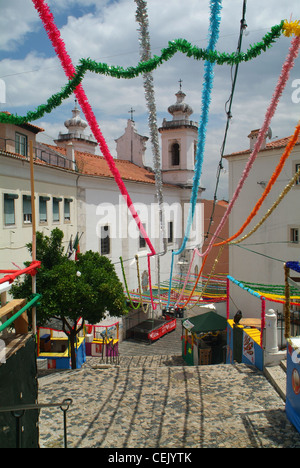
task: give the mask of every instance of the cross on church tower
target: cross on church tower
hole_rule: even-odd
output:
[[[182,79],[179,80],[180,88],[180,92],[182,89]]]
[[[133,114],[135,111],[131,106],[131,110],[127,112],[131,114],[131,121],[134,122],[133,118]]]

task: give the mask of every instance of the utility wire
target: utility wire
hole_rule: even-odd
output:
[[[205,238],[206,239],[208,238],[210,230],[213,220],[215,208],[217,200],[217,192],[220,179],[221,171],[223,168],[223,159],[227,137],[230,122],[232,117],[231,110],[238,72],[239,65],[238,62],[235,66],[234,76],[232,76],[233,65],[231,68],[232,86],[231,93],[229,98],[225,104],[225,112],[227,116],[227,120],[223,142],[221,148],[221,158],[218,165],[217,178],[216,186],[214,196],[212,211],[208,228]],[[245,19],[246,11],[246,6],[247,0],[243,0],[243,9],[242,18],[240,24],[240,32],[236,54],[240,53],[241,49],[243,33],[247,26]],[[226,108],[228,104],[229,103],[228,111]]]

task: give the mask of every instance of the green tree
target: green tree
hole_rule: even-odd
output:
[[[76,368],[76,357],[75,350],[76,336],[82,329],[86,320],[92,324],[99,322],[107,311],[114,316],[120,316],[126,313],[126,301],[123,291],[123,287],[110,260],[95,252],[89,251],[84,254],[78,254],[78,260],[75,262],[67,258],[62,245],[63,237],[62,230],[54,229],[49,237],[37,231],[37,259],[41,261],[41,267],[36,275],[37,292],[42,294],[40,305],[37,309],[37,322],[38,326],[44,325],[49,319],[54,318],[62,322],[62,329],[67,335],[70,341],[72,369]],[[31,276],[26,276],[23,282],[19,281],[12,288],[13,297],[29,297],[31,293]],[[32,247],[29,243],[28,248],[30,252]],[[78,326],[78,319],[83,319]]]

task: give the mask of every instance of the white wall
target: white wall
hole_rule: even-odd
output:
[[[263,225],[250,237],[237,246],[231,245],[229,253],[229,267],[230,275],[240,281],[256,282],[266,284],[284,284],[284,274],[283,263],[290,260],[299,260],[300,254],[299,244],[288,244],[290,227],[298,225],[300,231],[299,205],[300,185],[294,186]],[[270,179],[283,153],[284,148],[261,151],[256,160],[230,216],[229,227],[229,232],[232,236],[242,225],[263,193],[266,184]],[[295,164],[300,161],[300,149],[298,144],[286,163],[273,188],[255,217],[239,238],[247,233],[256,225],[272,206],[295,173]],[[253,317],[260,317],[260,301],[242,290],[237,286],[231,285],[232,296],[238,308],[242,310],[244,316]],[[250,154],[228,157],[229,165],[229,187],[231,200]],[[281,310],[282,306],[273,302],[267,302],[267,307]],[[231,302],[233,312],[237,310]]]
[[[32,241],[32,224],[23,224],[23,195],[30,195],[30,167],[29,162],[11,158],[0,156],[0,165],[1,169],[0,178],[0,269],[15,269],[13,262],[22,267],[25,261],[32,260],[27,250],[26,244]],[[77,230],[77,212],[76,181],[77,175],[67,171],[40,165],[42,166],[34,165],[35,192],[36,230],[42,232],[46,235],[50,235],[51,230],[57,227],[64,232],[64,244],[67,248],[71,234],[75,237]],[[70,204],[71,212],[71,221],[64,223],[63,212],[63,200],[60,204],[60,222],[53,222],[52,217],[52,197],[72,198],[73,202]],[[13,193],[18,195],[18,199],[15,200],[15,225],[4,226],[4,193]],[[49,196],[51,200],[47,202],[47,212],[48,218],[46,223],[39,223],[39,195]]]
[[[82,203],[82,208],[86,213],[86,236],[85,249],[100,252],[100,231],[101,225],[109,224],[111,228],[111,251],[108,257],[115,265],[118,276],[123,279],[120,262],[120,255],[122,258],[129,289],[137,289],[138,285],[135,255],[139,256],[140,275],[148,271],[147,255],[150,251],[146,243],[146,248],[139,248],[139,233],[136,224],[123,199],[114,181],[109,179],[81,176],[79,180],[79,190],[85,190],[85,203]],[[154,248],[156,252],[163,252],[163,247],[159,237],[159,212],[156,200],[156,190],[153,184],[126,182],[127,189]],[[160,281],[169,280],[172,250],[177,250],[181,244],[185,225],[182,218],[187,216],[188,205],[184,207],[182,203],[183,190],[176,187],[164,186],[165,217],[166,225],[169,221],[173,221],[174,235],[174,242],[168,245],[168,253],[160,258]],[[203,211],[200,205],[196,213],[194,228],[196,234],[190,244],[194,246],[199,244],[203,236]],[[157,257],[151,257],[151,267],[152,285],[157,284]],[[174,275],[178,272],[177,264],[178,258],[176,256]],[[198,265],[202,263],[202,259],[197,259]]]

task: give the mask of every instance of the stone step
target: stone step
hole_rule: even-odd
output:
[[[280,365],[265,367],[264,372],[264,373],[266,377],[276,390],[284,401],[286,400],[286,364],[281,364],[280,362]]]
[[[145,368],[162,367],[185,366],[186,364],[181,355],[171,355],[138,355],[134,356],[126,355],[122,355],[117,359],[112,360],[108,359],[103,359],[96,357],[88,357],[84,367],[100,368],[101,367],[113,367],[117,366],[121,368]]]
[[[186,364],[181,355],[154,355],[152,356],[120,356],[120,367],[147,367],[145,368],[152,367],[162,367],[169,366],[167,367],[179,366],[183,366]]]
[[[281,368],[286,372],[287,368],[287,360],[285,359],[286,360],[282,360],[280,363]]]

